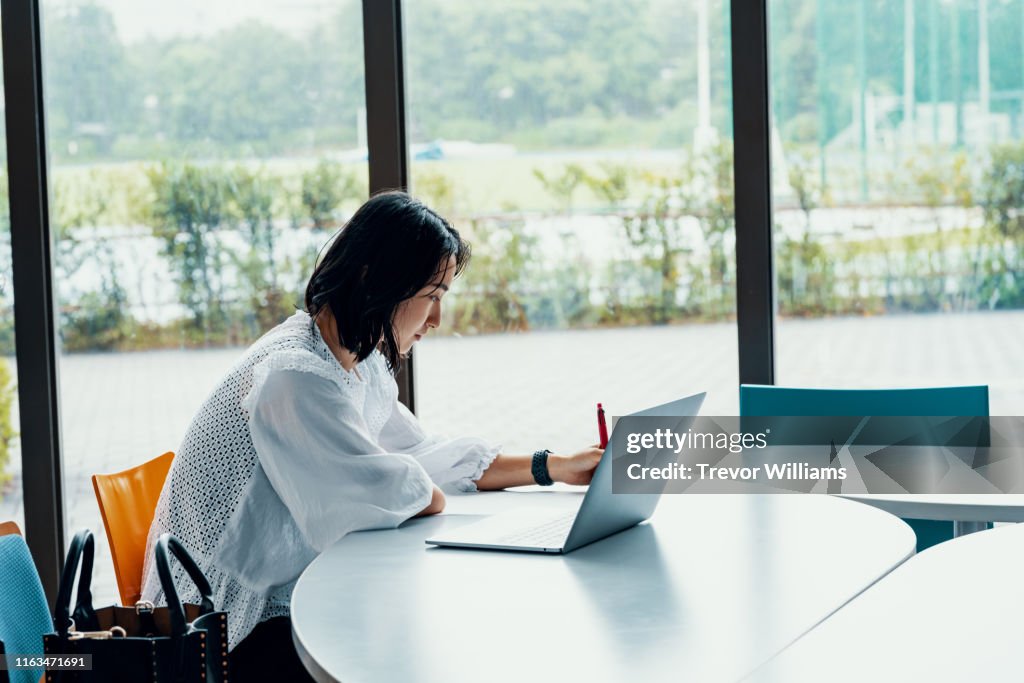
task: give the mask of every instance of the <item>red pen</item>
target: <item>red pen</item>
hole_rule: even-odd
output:
[[[597,403],[597,417],[599,433],[600,446],[602,449],[606,448],[608,441],[608,435],[604,411],[601,403]]]

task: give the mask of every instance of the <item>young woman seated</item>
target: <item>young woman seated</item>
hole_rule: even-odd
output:
[[[449,439],[426,435],[411,412],[399,401],[395,375],[414,344],[440,325],[443,299],[469,261],[470,247],[444,218],[404,193],[386,193],[371,198],[347,222],[316,266],[306,288],[304,308],[254,342],[198,409],[178,451],[161,494],[150,533],[150,546],[163,532],[171,532],[183,542],[211,583],[215,606],[228,612],[232,675],[236,680],[308,679],[293,647],[288,618],[291,592],[300,573],[319,553],[351,531],[392,528],[413,516],[441,513],[446,503],[443,490],[467,492],[532,484],[531,456],[501,454],[498,448],[471,436]],[[603,452],[595,446],[571,455],[551,454],[546,461],[551,480],[587,485]],[[142,598],[159,604],[165,601],[148,552]],[[178,566],[174,576],[185,601],[198,602],[196,591]]]

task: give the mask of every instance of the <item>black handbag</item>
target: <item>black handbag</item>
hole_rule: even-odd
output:
[[[43,636],[46,655],[91,656],[90,670],[47,670],[46,683],[127,683],[131,682],[224,683],[228,682],[227,637],[227,613],[213,610],[210,584],[180,542],[170,534],[163,534],[155,545],[155,560],[159,579],[168,603],[166,607],[155,607],[149,602],[140,602],[134,607],[113,606],[96,609],[92,606],[91,583],[94,549],[93,535],[86,529],[75,535],[67,555],[60,582],[54,617],[56,632]],[[181,604],[170,568],[170,554],[177,558],[202,595],[200,605]],[[71,594],[80,559],[81,569],[74,611],[69,615]]]

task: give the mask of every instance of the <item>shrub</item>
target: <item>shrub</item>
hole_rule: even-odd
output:
[[[337,211],[343,202],[349,198],[361,196],[359,184],[355,176],[344,171],[339,163],[322,158],[313,169],[302,174],[301,185],[301,200],[307,216],[312,221],[314,228],[322,230],[332,229],[338,226]]]
[[[12,381],[12,375],[6,359],[0,357],[0,489],[10,481],[11,476],[7,471],[12,451],[18,435],[13,426],[11,413],[16,395],[16,385]]]

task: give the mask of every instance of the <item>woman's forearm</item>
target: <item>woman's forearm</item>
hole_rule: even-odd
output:
[[[517,486],[531,485],[536,483],[532,473],[532,455],[509,455],[499,454],[476,482],[478,490],[494,490]],[[554,481],[564,481],[564,457],[552,454],[548,456],[548,473]]]
[[[511,455],[499,454],[491,463],[480,478],[476,481],[477,489],[482,490],[494,490],[517,486],[527,485],[535,483],[531,472],[532,456]]]

